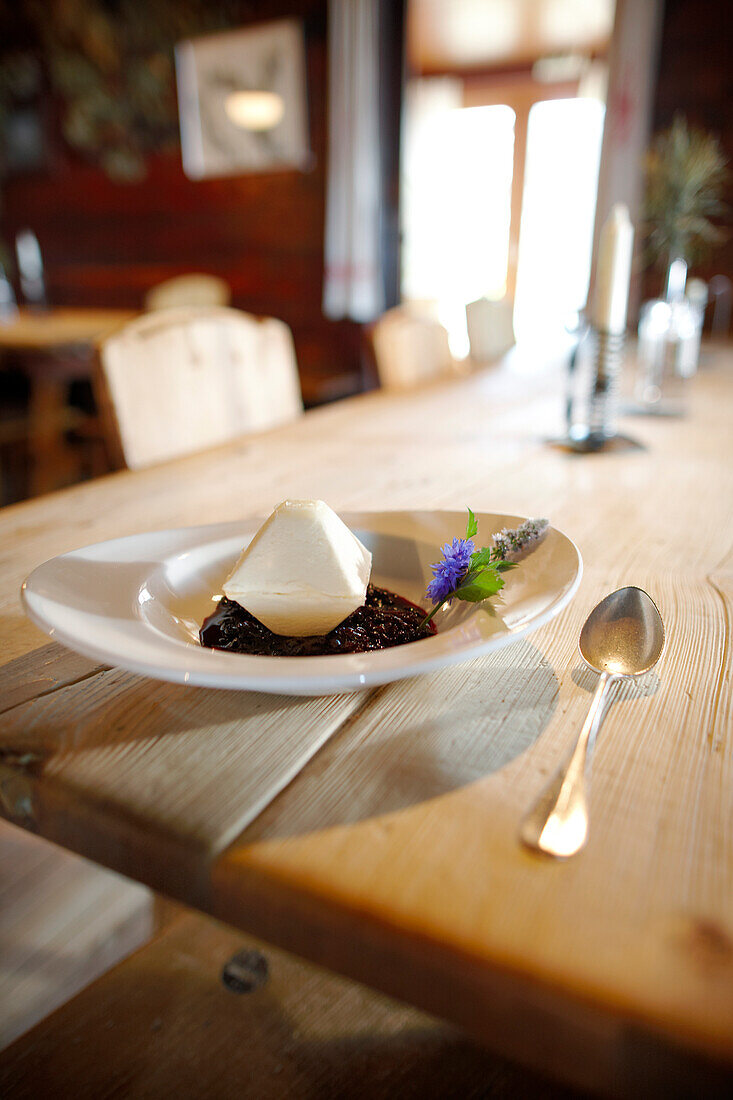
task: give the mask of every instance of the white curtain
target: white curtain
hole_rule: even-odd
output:
[[[361,322],[373,320],[384,310],[385,300],[380,250],[381,208],[381,179],[379,109],[379,0],[329,0],[329,141],[325,243],[324,313],[332,319],[349,318]]]

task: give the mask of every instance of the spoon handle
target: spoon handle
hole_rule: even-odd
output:
[[[615,677],[604,671],[600,676],[588,713],[570,757],[553,778],[522,822],[520,829],[520,839],[529,847],[559,858],[569,857],[579,851],[585,844],[588,830],[588,816],[586,790],[590,772],[590,765],[597,732],[600,726],[606,694]]]

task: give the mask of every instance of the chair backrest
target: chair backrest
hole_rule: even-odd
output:
[[[200,273],[190,273],[171,278],[151,288],[145,296],[145,309],[149,311],[154,310],[193,306],[228,306],[231,300],[231,291],[227,282],[216,276]]]
[[[431,379],[451,373],[456,367],[450,350],[447,329],[434,318],[420,313],[408,306],[400,306],[386,311],[372,327],[371,338],[380,384],[383,388],[398,389],[411,388]]]
[[[507,298],[498,301],[482,298],[466,305],[466,316],[471,358],[476,363],[487,363],[499,358],[511,349],[515,342],[513,323],[513,303]]]
[[[96,377],[98,401],[113,452],[130,468],[138,468],[225,442],[241,435],[265,429],[296,418],[303,410],[293,339],[287,324],[273,318],[259,318],[225,307],[161,311],[144,315],[109,336],[99,347]]]

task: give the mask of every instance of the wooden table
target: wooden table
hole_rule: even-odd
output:
[[[55,308],[41,311],[22,308],[14,318],[0,320],[0,350],[31,351],[56,351],[60,348],[92,344],[131,319],[136,315],[134,311],[115,309],[85,308]]]
[[[733,768],[731,706],[732,495],[730,404],[733,387],[733,353],[720,347],[691,384],[689,415],[683,419],[629,419],[624,425],[647,449],[580,457],[550,449],[542,439],[559,428],[562,399],[558,374],[518,363],[403,395],[374,394],[312,411],[294,425],[147,471],[126,472],[2,512],[0,787],[3,814],[26,828],[305,957],[451,1019],[490,1046],[577,1084],[630,1093],[656,1087],[670,1095],[685,1082],[703,1090],[717,1063],[733,1063]],[[578,543],[586,563],[582,585],[570,607],[552,624],[496,655],[364,694],[309,700],[221,692],[159,683],[92,663],[61,648],[24,620],[16,594],[24,575],[44,559],[80,545],[126,533],[263,514],[285,497],[322,497],[338,509],[459,508],[547,516]],[[518,821],[579,728],[594,683],[577,656],[577,633],[589,609],[608,591],[631,582],[647,589],[663,611],[669,638],[659,669],[641,685],[617,688],[597,747],[591,801],[592,832],[587,850],[567,863],[545,861],[517,845]]]
[[[83,308],[55,308],[41,311],[21,308],[15,317],[0,320],[0,353],[11,352],[28,378],[29,388],[27,424],[23,425],[31,461],[30,495],[39,495],[68,482],[74,457],[65,440],[66,431],[83,423],[82,415],[68,406],[68,394],[70,382],[91,377],[93,348],[99,340],[137,315],[132,310]]]

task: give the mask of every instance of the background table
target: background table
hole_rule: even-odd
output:
[[[23,308],[12,318],[3,318],[0,322],[0,350],[55,351],[62,347],[92,344],[131,319],[136,315],[134,311],[114,309],[76,308],[56,308],[45,310],[34,310]]]
[[[72,308],[54,308],[40,311],[22,307],[13,318],[0,318],[0,353],[12,353],[14,363],[28,378],[28,417],[23,419],[21,439],[26,438],[31,465],[28,495],[38,495],[78,478],[73,453],[66,443],[65,433],[71,429],[82,429],[93,419],[70,407],[68,398],[71,382],[91,380],[94,347],[99,340],[134,317],[134,311],[116,309]],[[100,432],[95,423],[95,430],[102,448]],[[110,469],[103,462],[101,468]]]
[[[412,394],[370,395],[313,411],[295,425],[144,472],[120,474],[0,513],[3,552],[0,763],[1,811],[14,822],[297,953],[453,1020],[495,1048],[581,1084],[637,1092],[640,1087],[704,1086],[713,1061],[733,1061],[733,782],[731,703],[732,489],[730,414],[733,355],[720,348],[692,383],[686,419],[634,419],[624,425],[647,449],[623,454],[573,456],[546,447],[542,438],[558,431],[563,398],[557,373],[519,362]],[[554,622],[497,655],[368,693],[309,700],[221,692],[158,683],[76,657],[39,633],[21,614],[16,593],[25,574],[47,557],[108,536],[266,513],[283,497],[323,497],[337,510],[436,507],[546,515],[578,543],[586,563],[582,585],[571,606]],[[519,848],[518,821],[580,727],[594,684],[576,655],[577,634],[588,611],[606,592],[629,582],[647,588],[662,610],[669,640],[655,676],[617,691],[604,725],[594,765],[589,846],[569,863],[549,862]]]

